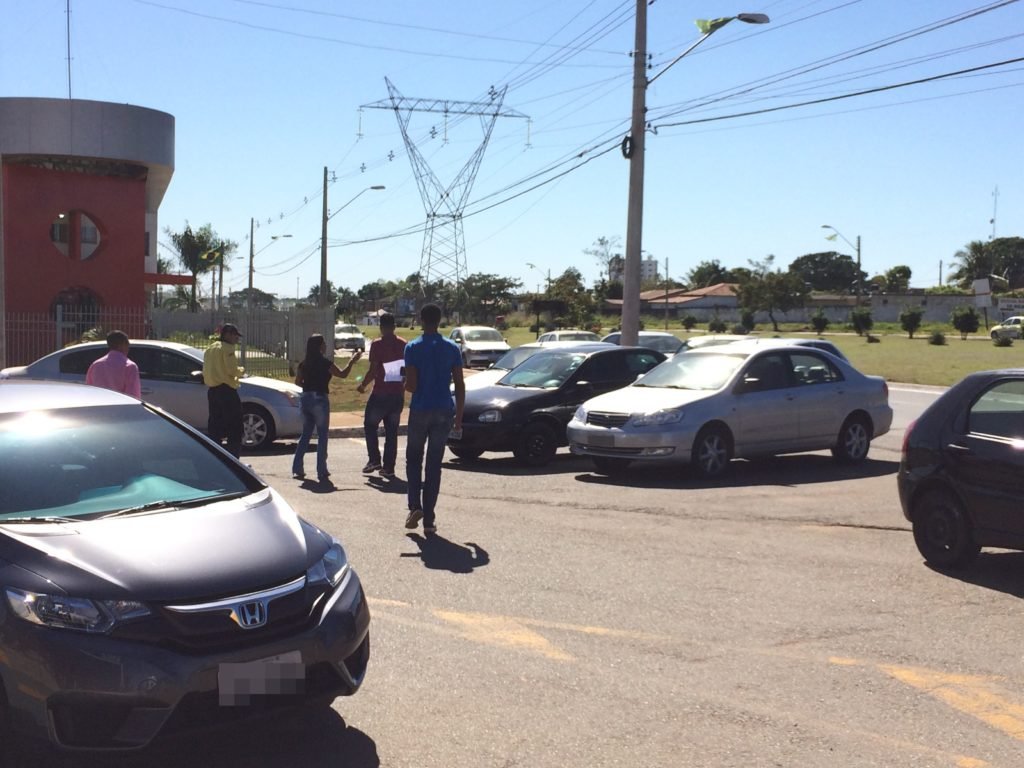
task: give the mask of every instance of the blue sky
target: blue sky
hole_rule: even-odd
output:
[[[338,0],[71,0],[71,94],[75,98],[128,103],[168,112],[176,118],[176,168],[160,210],[161,228],[210,223],[220,235],[238,242],[240,255],[226,279],[229,289],[246,286],[250,219],[256,219],[254,285],[282,296],[304,295],[319,281],[323,167],[329,168],[328,278],[353,290],[374,279],[400,279],[420,269],[425,211],[395,115],[390,109],[359,109],[388,99],[386,76],[405,97],[457,101],[487,101],[489,89],[507,87],[504,106],[530,118],[498,117],[464,214],[467,271],[517,277],[528,290],[573,265],[593,282],[599,265],[583,252],[600,236],[625,240],[629,164],[618,151],[630,118],[635,0],[550,0],[351,3]],[[906,263],[916,287],[933,286],[948,273],[954,254],[969,241],[1024,234],[1024,62],[989,66],[1024,56],[1024,4],[1015,0],[768,0],[741,6],[718,0],[658,0],[647,8],[651,77],[699,37],[693,20],[760,11],[772,17],[769,25],[728,24],[657,79],[647,90],[648,117],[658,132],[647,137],[643,248],[678,280],[706,259],[734,268],[773,254],[780,268],[801,255],[834,249],[854,255],[851,245],[825,240],[829,223],[851,242],[862,237],[862,265],[870,275]],[[0,96],[68,97],[66,0],[6,1],[0,29]],[[482,141],[481,120],[414,113],[408,131],[439,182],[449,184]]]

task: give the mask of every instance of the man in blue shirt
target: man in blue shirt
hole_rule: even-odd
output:
[[[427,304],[419,311],[423,334],[406,345],[404,355],[405,389],[412,394],[409,409],[407,432],[406,465],[409,511],[405,525],[407,529],[415,529],[422,518],[426,534],[436,533],[435,508],[440,489],[441,467],[447,439],[454,426],[461,429],[465,392],[461,354],[458,346],[438,333],[442,312],[436,304]],[[454,382],[454,405],[451,391]],[[424,470],[424,450],[427,459]]]

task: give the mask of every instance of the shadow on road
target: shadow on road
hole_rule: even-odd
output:
[[[142,753],[128,756],[74,758],[55,764],[73,768],[197,768],[201,766],[216,766],[220,768],[349,768],[377,768],[381,765],[375,742],[365,733],[347,724],[337,711],[329,706],[304,707],[291,712],[194,734],[160,740]],[[41,764],[36,760],[32,768],[38,768]]]
[[[942,575],[988,589],[1001,592],[1019,598],[1024,598],[1024,552],[992,551],[983,551],[974,563],[965,569],[956,571],[931,569]]]
[[[592,466],[590,459],[559,451],[548,465],[540,467],[530,467],[520,464],[511,453],[489,453],[478,459],[450,459],[442,465],[447,469],[476,473],[496,474],[506,476],[532,476],[562,474],[581,471]]]
[[[471,573],[475,569],[489,564],[489,553],[474,542],[466,542],[464,546],[435,534],[427,536],[416,533],[411,533],[406,536],[418,545],[420,551],[416,553],[400,553],[402,558],[419,557],[427,569],[447,570],[453,573],[466,574]]]
[[[678,465],[667,466],[638,463],[632,464],[621,474],[606,476],[594,472],[577,475],[576,480],[586,483],[658,489],[683,487],[694,488],[742,487],[763,485],[768,486],[789,487],[892,475],[898,471],[899,462],[869,459],[857,465],[839,464],[829,456],[805,454],[750,460],[734,460],[723,478],[704,479],[689,467]]]

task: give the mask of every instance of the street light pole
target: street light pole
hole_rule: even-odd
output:
[[[856,255],[856,271],[855,280],[856,302],[859,307],[861,300],[861,238],[859,234],[856,238],[856,246],[852,243],[834,227],[830,225],[820,225],[824,228],[834,232],[833,239],[836,235],[849,245],[855,249]]]
[[[329,297],[327,285],[327,222],[368,190],[385,190],[385,185],[375,185],[364,188],[344,204],[328,216],[327,210],[327,170],[325,166],[323,185],[323,204],[321,250],[321,268],[320,287],[318,301],[318,305],[321,309],[327,306]]]
[[[702,35],[699,39],[649,80],[646,76],[647,60],[647,7],[649,0],[637,0],[634,54],[634,70],[630,134],[622,141],[622,155],[630,161],[629,190],[627,209],[627,228],[623,277],[623,296],[620,340],[622,344],[635,346],[638,342],[639,329],[644,172],[644,159],[646,120],[646,90],[649,85],[721,27],[735,19],[749,23],[760,24],[769,23],[768,15],[756,13],[741,13],[735,16],[697,22]]]

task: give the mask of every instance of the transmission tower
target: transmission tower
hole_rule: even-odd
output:
[[[426,223],[419,270],[422,286],[439,280],[461,285],[467,273],[462,216],[496,121],[498,117],[528,117],[524,114],[502,106],[507,86],[497,90],[492,87],[489,92],[489,101],[476,102],[407,98],[400,93],[389,79],[385,77],[390,99],[363,105],[367,108],[390,109],[395,112],[426,212]],[[478,116],[483,130],[483,140],[452,182],[446,186],[439,180],[409,134],[408,128],[413,112],[439,113],[444,115],[443,140],[447,142],[448,120],[453,115]],[[431,138],[437,137],[436,128],[431,128]]]

